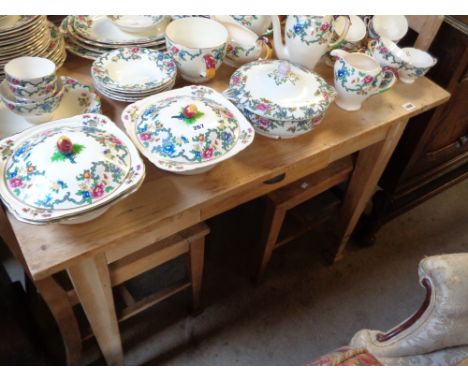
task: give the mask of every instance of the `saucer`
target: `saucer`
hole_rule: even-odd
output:
[[[64,94],[59,106],[53,113],[51,121],[70,117],[81,114],[92,113],[100,113],[100,108],[101,104],[100,99],[96,92],[89,86],[80,83],[72,78],[65,76],[61,76],[64,86]],[[0,139],[17,134],[35,125],[29,122],[24,118],[12,112],[0,101]]]

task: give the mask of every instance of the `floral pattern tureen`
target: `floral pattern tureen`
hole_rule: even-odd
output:
[[[54,222],[79,216],[104,207],[137,189],[143,180],[145,172],[144,165],[135,147],[125,134],[107,117],[97,114],[86,114],[60,120],[37,126],[13,137],[0,141],[0,147],[2,158],[0,170],[2,179],[0,183],[0,196],[9,209],[18,219],[33,223],[41,223]]]
[[[261,134],[277,138],[291,138],[309,131],[322,120],[326,111],[335,98],[335,89],[326,83],[326,81],[316,74],[298,65],[281,60],[267,60],[252,62],[241,67],[231,76],[228,89],[224,92],[225,96],[237,104],[254,126],[257,131]]]
[[[192,174],[203,172],[208,170],[221,161],[231,157],[249,145],[254,137],[254,130],[242,114],[231,103],[218,93],[211,89],[203,86],[189,86],[184,88],[174,90],[150,97],[128,106],[122,114],[122,119],[128,134],[142,153],[152,161],[157,167],[177,173]]]

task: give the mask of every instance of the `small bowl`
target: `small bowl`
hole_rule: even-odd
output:
[[[398,68],[399,79],[403,82],[409,84],[413,83],[416,79],[423,76],[437,63],[437,59],[433,57],[425,51],[410,47],[408,48],[403,48],[402,50],[405,54],[406,58],[404,64]]]
[[[397,43],[401,39],[405,36],[408,31],[408,21],[404,15],[376,15],[369,21],[369,35],[373,38],[386,37]]]
[[[9,110],[23,117],[28,121],[32,123],[42,123],[51,119],[53,112],[58,108],[64,94],[64,88],[63,83],[60,79],[58,82],[58,88],[56,94],[44,100],[26,102],[18,101],[7,85],[7,81],[4,79],[0,85],[0,97]]]
[[[166,16],[162,15],[108,15],[109,20],[119,28],[124,31],[132,33],[140,33],[153,28],[160,24],[164,20]]]
[[[40,57],[33,57],[25,56],[23,57],[19,57],[10,61],[5,65],[4,69],[6,81],[12,85],[27,87],[46,87],[50,83],[56,81],[56,66],[54,62],[48,59]]]

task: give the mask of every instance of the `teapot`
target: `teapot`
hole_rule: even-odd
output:
[[[283,44],[280,21],[278,16],[272,16],[274,44],[276,54],[279,59],[287,60],[313,70],[319,60],[327,51],[341,43],[346,35],[350,25],[349,18],[345,18],[345,25],[337,39],[333,42],[334,34],[334,16],[320,16],[298,15],[287,16],[285,28],[285,44]]]

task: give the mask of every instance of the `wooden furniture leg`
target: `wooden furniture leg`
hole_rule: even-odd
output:
[[[270,261],[284,221],[286,215],[287,209],[281,206],[277,206],[272,200],[266,198],[266,208],[265,217],[262,229],[263,231],[261,242],[261,248],[263,249],[260,258],[259,263],[255,277],[255,283],[260,283],[266,268]]]
[[[74,313],[72,305],[69,300],[66,291],[51,277],[33,282],[38,291],[48,306],[58,326],[64,346],[66,355],[66,361],[67,365],[79,365],[81,357],[81,346],[82,346],[80,329]]]
[[[367,203],[372,196],[379,180],[404,130],[408,120],[406,119],[396,123],[390,127],[385,139],[370,146],[360,151],[355,166],[341,209],[337,231],[339,239],[339,243],[332,261],[338,261],[343,258],[343,251]]]
[[[203,273],[204,265],[204,236],[195,240],[190,243],[189,260],[189,275],[191,283],[192,295],[192,310],[196,315],[200,310],[200,295],[202,284]]]
[[[106,257],[103,255],[92,258],[86,258],[68,269],[68,273],[72,282],[77,295],[86,315],[104,357],[109,365],[118,365],[123,364],[123,353],[114,302],[108,266]]]

